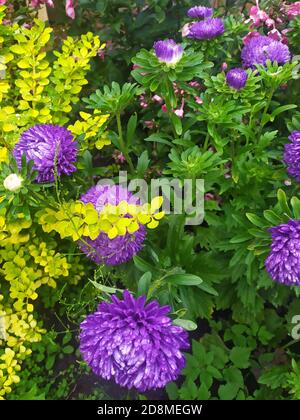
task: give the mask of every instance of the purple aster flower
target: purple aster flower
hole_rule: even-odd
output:
[[[285,145],[284,156],[284,162],[287,164],[288,170],[289,175],[294,176],[299,183],[300,181],[300,131],[293,131],[289,137],[288,137],[290,141],[292,142]]]
[[[203,19],[212,17],[213,13],[213,10],[214,9],[203,6],[194,6],[187,11],[187,16],[193,18]]]
[[[34,161],[33,169],[38,171],[37,182],[51,182],[55,179],[54,174],[57,169],[57,176],[64,175],[69,175],[76,170],[75,164],[77,155],[77,144],[70,131],[63,127],[56,125],[47,124],[43,125],[36,125],[28,129],[22,133],[19,142],[14,146],[13,154],[20,168],[22,156],[25,153],[27,161],[32,160]]]
[[[260,64],[265,65],[268,59],[272,62],[276,62],[279,64],[283,64],[289,61],[291,57],[290,52],[288,46],[284,44],[269,37],[261,35],[261,36],[252,37],[242,50],[241,55],[244,67],[248,67],[255,68],[255,64]]]
[[[245,70],[244,70],[240,68],[233,68],[227,73],[226,77],[226,81],[229,86],[234,89],[238,90],[242,89],[245,85],[247,81],[248,76]]]
[[[296,285],[300,286],[300,220],[289,220],[286,224],[282,224],[269,229],[272,235],[271,251],[265,263],[266,269],[273,280],[286,285]]]
[[[205,40],[214,38],[224,33],[224,24],[222,19],[220,18],[211,18],[201,21],[195,23],[190,27],[188,36],[189,38],[193,38],[199,40]]]
[[[107,380],[114,378],[116,383],[129,389],[134,388],[141,392],[164,387],[167,383],[176,379],[185,365],[185,359],[180,350],[189,348],[188,333],[180,327],[173,325],[171,320],[167,315],[170,310],[169,306],[161,306],[155,300],[147,304],[144,296],[135,299],[128,291],[124,291],[123,300],[119,300],[114,294],[111,303],[102,302],[95,313],[91,314],[81,323],[80,348],[83,358],[90,366],[94,373]]]
[[[132,234],[127,232],[125,235],[110,239],[106,233],[101,232],[97,238],[93,240],[89,238],[83,238],[89,245],[89,246],[85,243],[79,242],[80,249],[92,260],[98,264],[117,265],[127,262],[136,254],[141,250],[146,236],[146,230],[144,225],[140,225],[139,229]],[[127,189],[120,186],[97,185],[89,189],[86,194],[82,195],[80,199],[83,203],[92,203],[98,212],[100,213],[103,208],[106,204],[117,205],[122,201],[126,201],[131,204],[139,204],[139,201]]]
[[[173,65],[177,63],[181,58],[183,54],[183,48],[180,44],[176,44],[176,42],[172,39],[167,39],[165,40],[160,40],[154,43],[153,47],[155,51],[155,53],[159,61],[164,62],[170,65],[173,64]]]

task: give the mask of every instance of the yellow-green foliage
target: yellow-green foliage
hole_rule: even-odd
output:
[[[99,128],[103,126],[109,118],[109,114],[101,114],[101,111],[96,110],[93,115],[85,112],[80,112],[80,116],[84,120],[82,121],[77,120],[74,125],[70,125],[68,128],[75,137],[84,134],[84,139],[81,143],[81,151],[91,149],[95,146],[99,150],[105,146],[112,144],[108,137],[107,133],[99,133]]]
[[[4,211],[0,217],[0,235],[6,246],[0,249],[0,261],[1,267],[0,274],[2,278],[1,283],[2,296],[0,294],[0,346],[4,349],[0,351],[0,398],[11,391],[11,385],[18,382],[18,372],[25,357],[30,354],[30,343],[39,341],[44,330],[39,326],[33,315],[34,307],[33,305],[38,296],[37,292],[39,287],[45,284],[51,287],[56,287],[56,281],[69,275],[70,264],[66,261],[66,257],[55,251],[56,245],[54,241],[47,243],[39,240],[31,229],[31,222],[22,219],[12,224],[6,223]],[[4,291],[7,298],[3,299]]]
[[[21,132],[30,126],[41,123],[51,123],[63,125],[68,122],[72,107],[79,99],[79,94],[86,83],[86,74],[90,68],[90,59],[96,55],[101,46],[99,38],[91,33],[81,36],[78,40],[68,37],[63,43],[61,51],[53,51],[51,36],[52,29],[46,27],[44,23],[36,19],[30,29],[15,24],[11,26],[2,24],[5,14],[5,6],[0,6],[0,144],[0,164],[8,161],[9,152],[18,140]],[[67,278],[73,284],[77,284],[84,272],[78,258],[71,267],[65,256],[55,251],[56,244],[53,240],[45,242],[35,237],[35,228],[31,220],[25,220],[22,214],[11,223],[6,220],[5,209],[0,209],[0,216],[0,344],[0,400],[10,393],[13,385],[19,381],[18,373],[21,369],[22,361],[31,353],[30,343],[39,341],[44,331],[35,318],[34,313],[34,303],[38,296],[38,290],[41,285],[56,286],[56,280]],[[110,143],[105,132],[99,130],[109,117],[98,112],[87,118],[84,113],[83,123],[74,124],[74,137],[84,134],[82,150],[95,146],[99,148]]]
[[[85,204],[79,201],[71,201],[67,203],[63,203],[57,211],[53,209],[47,208],[38,212],[37,215],[42,226],[45,232],[50,232],[54,230],[60,234],[61,238],[71,237],[74,241],[87,237],[91,239],[96,239],[101,232],[105,232],[111,240],[117,236],[124,236],[126,232],[133,233],[138,230],[139,224],[143,224],[150,228],[154,228],[158,226],[160,219],[164,216],[163,212],[156,213],[162,204],[162,197],[157,197],[152,200],[151,204],[141,205],[130,204],[124,201],[115,206],[107,203],[99,214],[91,203]]]
[[[83,86],[87,83],[86,74],[90,68],[90,61],[92,57],[96,56],[99,49],[103,48],[98,37],[89,32],[78,39],[68,37],[63,43],[61,51],[52,51],[51,38],[52,29],[45,26],[44,22],[36,20],[30,29],[16,24],[12,27],[1,25],[5,8],[0,7],[0,23],[1,27],[0,46],[0,70],[4,77],[0,81],[0,133],[2,145],[11,149],[18,139],[21,131],[33,125],[40,123],[51,123],[63,125],[69,121],[69,117],[73,104],[77,102]],[[96,116],[89,126],[99,123],[97,133],[95,127],[88,130],[90,137],[97,134],[100,127],[106,120],[108,116]],[[86,133],[86,127],[81,131],[78,126],[75,135]],[[51,57],[52,53],[57,58],[52,62]],[[110,143],[106,141],[103,145]]]

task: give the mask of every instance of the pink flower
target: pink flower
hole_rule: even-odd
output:
[[[183,118],[184,114],[184,105],[185,103],[183,98],[182,100],[181,107],[173,111],[175,115],[176,115],[180,118]]]
[[[154,95],[152,98],[153,101],[158,103],[161,104],[163,103],[163,99],[158,95]]]
[[[202,97],[196,96],[195,95],[195,99],[194,97],[196,103],[201,104],[203,104],[203,100],[200,98]]]
[[[181,31],[182,33],[182,37],[187,37],[189,35],[190,31],[190,27],[191,27],[193,23],[186,23],[183,27]]]
[[[250,18],[246,21],[247,23],[252,21],[251,27],[258,27],[262,25],[267,19],[270,19],[267,13],[260,9],[259,8],[258,6],[252,6],[249,13],[250,14]]]
[[[255,37],[260,36],[260,33],[256,31],[252,31],[254,32],[250,32],[243,38],[243,42],[245,46],[251,39]]]
[[[162,111],[166,113],[167,113],[167,109],[166,104],[163,104],[161,108]]]
[[[295,2],[295,3],[287,5],[287,15],[289,19],[292,19],[297,16],[300,15],[300,2]]]
[[[75,12],[73,0],[66,0],[66,4],[65,8],[66,12],[66,15],[72,19],[75,19]]]
[[[223,71],[227,70],[228,66],[229,65],[225,62],[223,62],[221,66],[221,71]]]
[[[0,5],[4,5],[6,2],[6,0],[0,0]]]
[[[153,129],[155,125],[155,121],[153,120],[148,120],[144,121],[145,128],[146,127],[150,129]]]
[[[279,41],[287,45],[288,43],[288,39],[285,35],[285,32],[286,34],[288,30],[284,30],[281,32],[274,28],[270,31],[269,31],[267,35],[268,37],[273,39],[277,41]]]
[[[30,5],[32,7],[36,7],[34,8],[41,6],[43,4],[47,5],[48,6],[53,8],[54,6],[54,4],[52,0],[31,0]]]

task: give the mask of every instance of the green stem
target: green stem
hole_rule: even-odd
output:
[[[207,151],[209,143],[209,136],[210,138],[209,132],[207,132],[204,143],[203,147],[203,151]]]
[[[118,130],[119,143],[121,151],[124,155],[129,165],[130,169],[130,170],[133,174],[135,171],[132,161],[126,147],[124,142],[123,135],[121,119],[120,112],[116,113],[117,126]]]
[[[266,123],[263,122],[266,116],[270,106],[271,101],[273,97],[275,91],[274,87],[270,92],[268,96],[267,97],[267,102],[263,112],[260,124],[260,128],[258,134],[258,135],[256,138],[256,144],[258,144],[260,137],[262,133],[262,130]]]

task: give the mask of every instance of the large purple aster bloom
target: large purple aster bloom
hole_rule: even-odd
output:
[[[55,179],[54,174],[56,169],[58,176],[65,174],[68,175],[77,170],[74,164],[77,156],[77,145],[70,131],[63,127],[56,125],[47,124],[45,125],[35,125],[22,133],[19,142],[14,146],[13,154],[20,168],[22,156],[25,153],[27,161],[33,160],[34,164],[33,169],[38,171],[37,182],[51,182]]]
[[[285,163],[287,164],[288,170],[289,175],[294,176],[299,183],[300,181],[300,131],[293,131],[289,137],[288,137],[291,142],[285,145],[284,158]]]
[[[162,388],[169,382],[175,380],[179,375],[185,364],[185,359],[180,350],[189,348],[188,333],[180,327],[173,325],[171,320],[167,315],[170,310],[169,306],[161,307],[156,300],[146,305],[144,295],[135,300],[129,292],[125,290],[122,301],[112,295],[112,303],[103,302],[98,307],[96,312],[90,315],[81,323],[80,350],[84,359],[91,367],[94,373],[106,379],[114,378],[117,384],[129,388],[135,388],[141,392],[152,389]]]
[[[265,263],[266,268],[272,279],[280,283],[287,285],[300,285],[300,220],[290,220],[286,223],[272,228],[270,230],[272,237],[271,251]]]
[[[243,65],[248,68],[248,67],[255,68],[255,64],[260,64],[265,65],[268,59],[272,62],[276,62],[279,64],[283,64],[289,61],[291,57],[290,52],[288,46],[284,44],[269,37],[261,35],[252,38],[244,47],[241,54]]]
[[[172,39],[167,39],[165,40],[160,40],[154,43],[153,47],[155,51],[155,53],[159,61],[164,62],[168,64],[176,64],[181,58],[183,54],[183,48],[180,44],[176,44],[176,42]]]
[[[110,239],[106,233],[102,232],[99,235],[96,239],[92,240],[88,238],[84,238],[89,245],[81,242],[80,245],[80,249],[92,260],[98,264],[117,265],[127,262],[136,254],[141,250],[146,236],[146,230],[144,226],[140,225],[139,229],[135,232],[131,234],[127,232],[125,235]],[[100,213],[105,204],[117,205],[122,201],[126,201],[131,204],[139,204],[138,200],[126,188],[119,186],[97,185],[89,189],[86,194],[82,195],[80,199],[83,203],[92,203],[98,212]]]
[[[203,19],[212,17],[213,13],[213,10],[214,9],[203,6],[194,6],[187,11],[187,16],[193,18]]]
[[[247,81],[248,76],[245,70],[240,68],[233,68],[227,73],[226,77],[226,81],[229,86],[237,90],[238,90],[242,89],[245,85]]]
[[[224,24],[222,19],[220,18],[211,18],[201,21],[195,23],[190,26],[189,31],[188,37],[193,38],[199,40],[206,40],[214,38],[224,33]]]

